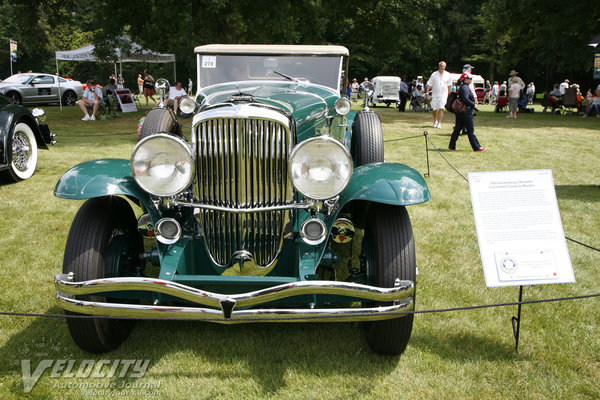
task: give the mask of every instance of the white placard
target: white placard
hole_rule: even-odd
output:
[[[136,112],[137,108],[129,89],[116,89],[116,93],[122,112]]]
[[[527,171],[485,172],[469,173],[469,182],[473,211],[486,284],[489,287],[575,282],[572,266],[559,213],[551,170],[533,170]]]
[[[216,56],[202,56],[202,68],[216,68]]]

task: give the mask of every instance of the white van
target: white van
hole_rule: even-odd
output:
[[[485,87],[485,81],[481,75],[478,75],[472,74],[473,79],[472,81],[475,87]],[[451,73],[452,83],[454,87],[462,74],[456,73]]]
[[[389,107],[392,103],[396,104],[400,103],[399,94],[401,78],[397,76],[378,76],[373,78],[372,82],[374,86],[374,91],[371,98],[371,102],[373,107],[380,103],[385,103]]]

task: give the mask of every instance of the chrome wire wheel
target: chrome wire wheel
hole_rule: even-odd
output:
[[[10,158],[10,166],[8,170],[8,174],[12,181],[17,181],[27,179],[33,175],[36,169],[38,152],[36,140],[32,130],[26,123],[18,123],[15,127],[12,136],[12,142]]]

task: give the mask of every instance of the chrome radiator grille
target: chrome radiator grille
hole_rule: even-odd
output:
[[[229,115],[215,116],[200,121],[195,128],[197,160],[197,196],[201,204],[230,208],[231,211],[200,209],[197,218],[202,228],[212,258],[219,265],[228,266],[237,252],[250,252],[257,266],[266,267],[274,262],[282,246],[284,225],[290,220],[290,210],[256,211],[262,207],[277,206],[291,203],[293,199],[291,185],[288,176],[288,159],[293,143],[289,122],[285,124],[281,114],[277,112],[279,120],[260,117],[235,118]]]

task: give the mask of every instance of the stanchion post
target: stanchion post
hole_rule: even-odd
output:
[[[429,177],[430,175],[429,155],[428,152],[428,132],[426,131],[424,131],[424,135],[426,148],[426,152],[427,168],[427,172],[425,175],[425,177]]]
[[[523,286],[521,285],[519,290],[519,294],[518,309],[517,317],[513,316],[511,320],[512,323],[513,333],[515,340],[515,351],[518,352],[519,339],[521,314],[522,302]]]

